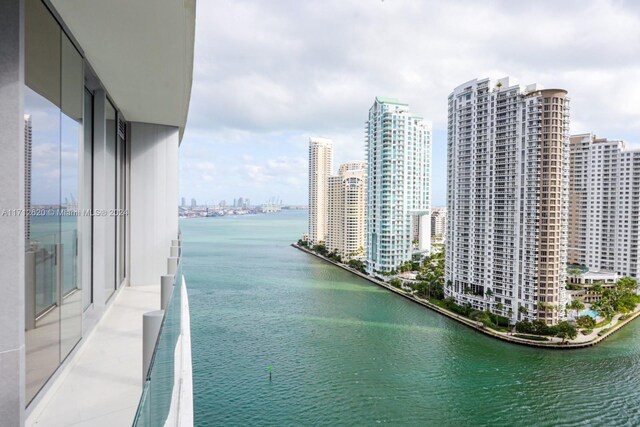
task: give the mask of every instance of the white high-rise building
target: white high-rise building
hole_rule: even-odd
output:
[[[640,150],[626,148],[624,141],[610,141],[589,133],[571,136],[570,206],[569,217],[569,263],[583,265],[594,271],[614,272],[622,276],[639,277],[640,253],[638,249],[640,217]]]
[[[510,84],[508,77],[497,81],[487,79],[470,81],[454,89],[448,99],[448,163],[446,280],[445,293],[459,304],[471,304],[475,309],[492,311],[516,321],[523,319],[541,319],[550,324],[558,323],[566,304],[565,293],[568,221],[569,153],[569,101],[566,91],[561,89],[543,90],[532,84],[525,88]]]
[[[340,166],[338,176],[329,176],[328,185],[328,213],[326,246],[329,251],[334,251],[344,259],[360,256],[364,256],[365,236],[366,190],[366,161],[351,161]]]
[[[410,112],[408,105],[392,98],[377,97],[370,109],[365,129],[365,141],[367,149],[368,178],[367,201],[367,245],[366,250],[367,268],[370,273],[392,271],[404,262],[410,260],[414,251],[427,251],[430,247],[430,222],[429,218],[430,200],[431,152],[432,132],[430,123]],[[414,248],[414,221],[419,221],[419,235]]]
[[[314,245],[326,241],[327,228],[328,178],[332,174],[333,156],[333,144],[332,140],[324,138],[310,138],[309,143],[309,242]]]

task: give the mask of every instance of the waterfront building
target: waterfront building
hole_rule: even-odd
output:
[[[623,141],[598,138],[592,133],[570,136],[570,199],[569,222],[569,248],[568,257],[569,263],[585,266],[591,271],[600,272],[610,272],[625,277],[639,277],[640,252],[638,248],[640,237],[638,230],[640,225],[640,149],[629,149]]]
[[[430,123],[411,112],[408,105],[392,98],[376,97],[369,113],[365,128],[365,140],[368,170],[366,232],[366,248],[367,270],[371,273],[392,271],[405,261],[411,260],[414,251],[423,252],[430,248],[430,221],[429,217],[430,199],[431,154],[432,132]],[[419,235],[414,250],[414,228],[417,224]]]
[[[365,236],[366,190],[366,161],[351,161],[340,166],[338,175],[329,177],[328,182],[327,229],[326,248],[330,251],[334,251],[344,259],[360,256],[364,257]]]
[[[237,206],[242,209],[245,207],[245,203],[243,197],[239,197],[237,201]]]
[[[197,202],[195,198],[192,198],[191,201],[191,208],[193,208],[197,207]]]
[[[431,233],[432,239],[440,241],[440,242],[444,240],[446,236],[447,212],[446,207],[440,207],[436,208],[431,208]]]
[[[0,97],[2,154],[0,158],[1,208],[16,211],[0,219],[2,288],[0,303],[0,424],[4,426],[45,425],[133,425],[138,403],[155,375],[143,366],[143,347],[143,313],[160,310],[160,278],[168,273],[168,257],[176,263],[179,255],[178,194],[178,150],[186,122],[191,91],[196,3],[161,0],[138,0],[134,2],[39,0],[3,0],[0,4]],[[154,386],[152,407],[156,425],[164,425],[168,409],[187,425],[192,418],[190,344],[179,322],[172,325],[172,343],[157,352],[177,369]],[[184,296],[171,312],[180,320],[187,300]],[[172,277],[173,289],[184,290],[180,274]],[[147,334],[152,345],[158,334]]]
[[[32,120],[30,114],[25,114],[24,117],[24,206],[25,212],[31,212],[31,190],[32,182],[31,184],[32,166]],[[31,215],[24,215],[25,219],[25,247],[28,248],[29,244],[31,224]]]
[[[447,243],[445,270],[445,294],[460,304],[470,304],[474,309],[487,310],[509,317],[512,322],[523,319],[541,319],[550,324],[555,324],[561,319],[566,300],[565,289],[567,253],[569,165],[569,99],[564,89],[542,89],[536,85],[525,86],[511,85],[508,77],[495,81],[487,79],[470,81],[455,88],[448,98],[448,138]]]
[[[318,244],[326,241],[327,225],[328,179],[332,172],[333,162],[333,143],[330,139],[322,138],[309,138],[309,182],[308,186],[309,194],[309,240],[312,245]]]

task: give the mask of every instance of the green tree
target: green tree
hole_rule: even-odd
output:
[[[577,336],[577,330],[575,326],[565,321],[561,321],[556,327],[557,329],[556,336],[562,339],[563,344],[566,339],[575,339]]]
[[[394,278],[389,281],[389,284],[394,287],[399,288],[401,287],[401,280],[397,278]]]
[[[636,279],[628,277],[627,277],[619,279],[616,283],[616,289],[620,291],[625,293],[627,292],[631,293],[635,293],[638,287],[638,283]]]
[[[524,306],[519,306],[518,309],[518,313],[523,314],[521,315],[526,316],[528,312],[527,308]]]
[[[573,300],[572,300],[570,304],[567,305],[567,308],[572,309],[577,311],[581,310],[585,308],[585,305],[579,300],[575,299]]]
[[[584,316],[579,316],[576,320],[576,326],[583,329],[590,329],[594,328],[596,324],[596,320],[590,316],[586,315],[582,315]]]
[[[323,243],[319,243],[319,244],[314,245],[312,249],[321,255],[326,256],[328,253],[328,251],[326,247]]]

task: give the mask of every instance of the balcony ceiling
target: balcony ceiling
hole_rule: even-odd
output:
[[[188,111],[192,82],[196,0],[49,0],[78,43],[89,62],[111,97],[128,121],[134,121],[176,126],[184,129]]]

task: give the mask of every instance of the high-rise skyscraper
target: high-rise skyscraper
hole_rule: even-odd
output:
[[[610,141],[605,138],[598,138],[590,133],[570,137],[571,147],[569,233],[569,263],[583,265],[591,270],[613,272],[623,276],[638,277],[640,260],[639,244],[640,208],[638,203],[640,190],[640,150],[627,148],[623,141]]]
[[[343,259],[358,256],[364,256],[365,236],[366,190],[366,161],[352,161],[341,165],[337,176],[330,176],[328,180],[327,233],[326,246],[329,251],[336,251]]]
[[[309,143],[309,239],[311,244],[317,244],[326,240],[327,215],[327,201],[328,179],[332,172],[333,156],[333,143],[330,139],[320,138],[310,138]]]
[[[495,81],[487,79],[470,81],[454,89],[448,99],[448,162],[446,278],[445,295],[454,298],[458,304],[469,304],[475,309],[492,311],[516,321],[520,319],[541,319],[550,324],[557,323],[566,304],[565,295],[568,219],[569,141],[569,99],[564,89],[541,89],[533,84],[525,88],[510,84],[508,77]]]
[[[237,200],[237,204],[240,209],[244,208],[244,201],[243,197],[239,197]]]
[[[193,208],[197,207],[197,203],[195,198],[192,198],[191,201],[191,208]]]
[[[441,241],[445,239],[446,235],[447,214],[447,210],[443,206],[438,208],[431,208],[431,235],[433,238]]]
[[[186,201],[185,197],[181,197],[181,207],[186,207]]]
[[[25,247],[29,248],[30,235],[31,229],[31,199],[32,177],[32,147],[33,143],[32,130],[32,120],[30,114],[24,114],[24,176],[25,180],[24,185],[24,207],[27,214],[24,216],[25,220]]]
[[[408,105],[392,98],[377,97],[370,109],[365,129],[365,143],[367,148],[368,182],[366,233],[366,248],[367,268],[370,273],[392,271],[405,261],[411,260],[414,248],[414,221],[419,221],[419,235],[414,249],[421,251],[427,251],[430,246],[430,223],[429,219],[430,199],[431,153],[431,124],[411,112]]]

